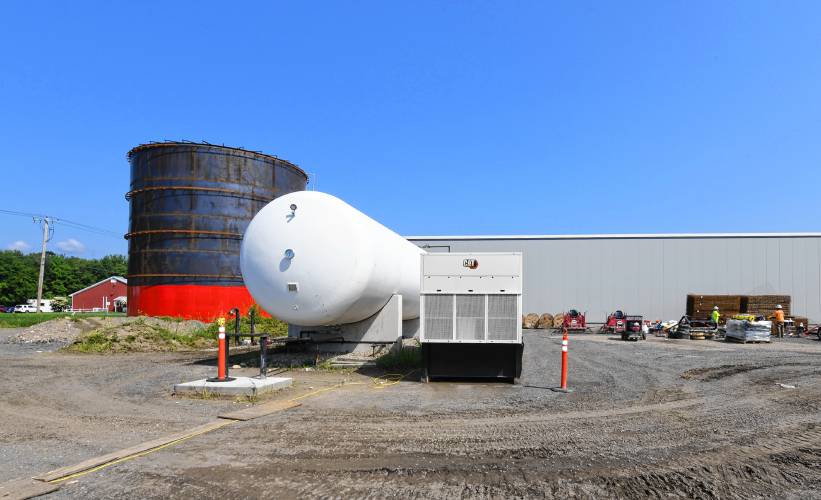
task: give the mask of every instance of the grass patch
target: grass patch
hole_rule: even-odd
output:
[[[288,330],[288,325],[284,321],[271,317],[261,317],[257,316],[255,320],[255,332],[258,334],[262,333],[270,335],[272,337],[278,337],[287,336]],[[240,333],[250,333],[250,319],[246,316],[242,316],[240,324]],[[215,337],[218,332],[218,325],[216,321],[203,328],[203,331]],[[226,317],[226,334],[229,336],[234,333],[235,325],[234,318]]]
[[[207,388],[203,388],[203,390],[192,393],[187,393],[183,396],[192,399],[211,400],[220,398],[219,395],[208,390]]]
[[[177,323],[180,323],[186,321],[186,318],[167,316],[152,316],[154,317],[161,320]]]
[[[331,358],[323,360],[314,367],[316,370],[346,373],[351,373],[357,369],[353,367],[338,366],[334,366]]]
[[[256,393],[249,395],[242,395],[238,396],[233,400],[237,403],[246,403],[255,404],[259,401],[259,397]]]
[[[119,352],[163,352],[196,350],[216,347],[216,336],[207,332],[205,329],[188,332],[172,331],[160,325],[148,323],[141,319],[128,323],[95,329],[84,334],[62,350],[71,352],[92,353]]]
[[[388,371],[402,372],[419,368],[422,366],[422,353],[421,346],[406,346],[377,358],[376,363],[379,368]]]
[[[57,318],[69,317],[76,321],[82,318],[91,317],[104,317],[125,316],[125,313],[82,313],[56,312],[54,313],[6,313],[0,314],[0,328],[18,328],[27,327]]]
[[[166,317],[140,318],[117,325],[103,327],[92,330],[78,337],[75,342],[64,348],[64,351],[90,353],[123,352],[161,352],[198,350],[216,347],[218,328],[216,321],[201,328],[193,327],[183,319]],[[279,319],[262,317],[256,320],[255,329],[256,333],[266,333],[273,337],[287,336],[287,324]],[[250,333],[250,320],[246,317],[241,317],[240,332]],[[234,322],[227,318],[226,330],[229,336],[234,332]]]
[[[92,353],[106,352],[110,351],[112,346],[113,342],[109,337],[102,333],[94,331],[84,337],[83,341],[77,345],[76,351],[81,352],[94,352]]]

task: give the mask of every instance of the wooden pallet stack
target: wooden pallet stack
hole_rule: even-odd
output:
[[[787,295],[753,295],[749,296],[745,296],[742,302],[743,312],[750,314],[765,316],[773,315],[777,305],[782,305],[785,316],[791,316],[791,297]]]
[[[692,318],[701,318],[705,319],[709,317],[714,307],[718,305],[720,313],[724,317],[729,317],[742,312],[742,295],[705,295],[691,294],[687,296],[686,312],[688,316]]]

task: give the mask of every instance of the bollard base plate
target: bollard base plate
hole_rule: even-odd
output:
[[[233,377],[227,377],[223,379],[215,378],[211,378],[205,379],[206,382],[215,383],[219,383],[230,382],[236,379]]]
[[[230,381],[221,381],[215,382],[204,379],[174,385],[174,395],[201,395],[206,393],[210,395],[221,396],[254,396],[289,387],[292,385],[293,378],[283,377],[268,377],[262,378],[252,377],[237,377]]]

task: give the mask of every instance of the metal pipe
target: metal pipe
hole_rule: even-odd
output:
[[[240,327],[241,321],[240,312],[239,308],[235,308],[230,309],[229,313],[234,315],[235,319],[234,332],[235,342],[235,346],[239,346],[240,332]]]
[[[264,379],[267,375],[267,352],[268,336],[263,334],[260,338],[260,377]]]
[[[255,311],[253,308],[249,310],[250,329],[251,337],[251,345],[255,345],[256,341],[254,336],[255,332]]]

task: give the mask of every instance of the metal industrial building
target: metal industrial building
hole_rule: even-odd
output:
[[[600,322],[616,308],[631,314],[641,314],[648,319],[678,319],[685,311],[687,294],[790,295],[792,299],[792,314],[807,317],[814,323],[821,321],[821,233],[739,233],[735,234],[671,234],[481,236],[420,236],[407,238],[427,251],[478,252],[522,252],[524,275],[523,312],[554,313],[572,308],[588,312],[588,321]]]

